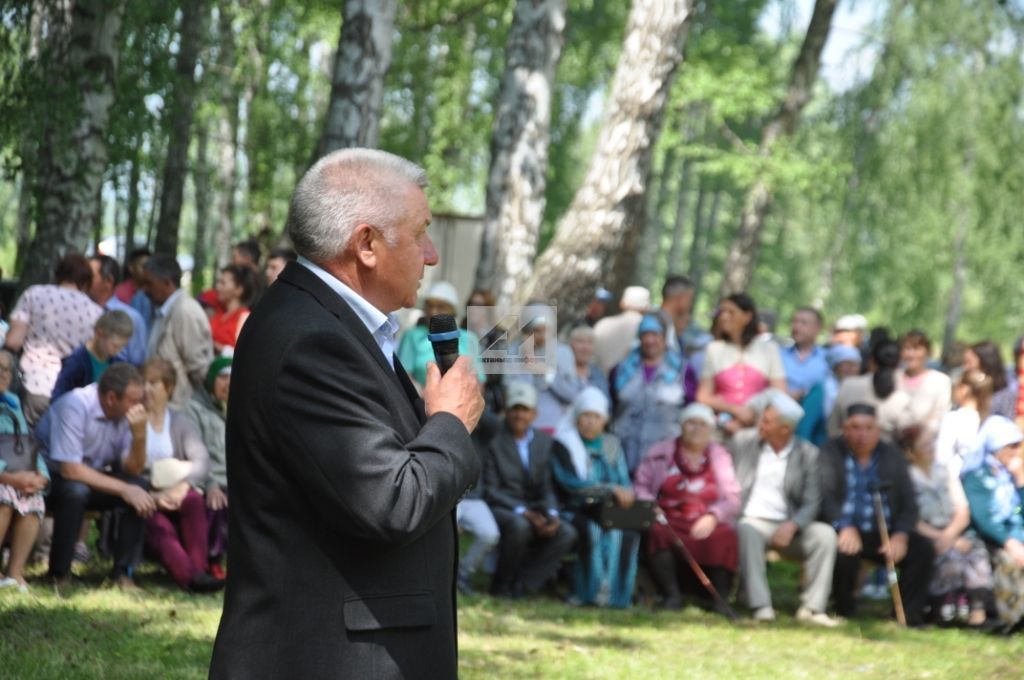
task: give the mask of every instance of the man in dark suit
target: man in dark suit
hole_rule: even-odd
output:
[[[933,567],[934,553],[931,542],[915,531],[919,513],[915,493],[904,454],[895,446],[880,439],[880,432],[874,407],[866,404],[852,404],[844,416],[842,435],[827,442],[820,452],[820,467],[822,479],[822,500],[819,519],[832,525],[838,533],[837,544],[838,552],[834,570],[833,591],[837,613],[844,617],[852,615],[856,604],[855,591],[862,559],[882,564],[885,560],[873,502],[873,490],[881,489],[883,510],[890,537],[890,548],[894,562],[901,568],[900,588],[908,625],[920,625],[923,621]]]
[[[210,672],[212,678],[454,678],[457,674],[455,583],[457,551],[454,507],[479,476],[479,462],[469,436],[484,407],[469,359],[461,357],[443,378],[435,365],[430,365],[421,401],[394,354],[396,323],[390,312],[415,303],[423,266],[437,263],[437,254],[426,231],[431,216],[423,190],[424,171],[408,161],[377,150],[349,149],[327,155],[309,170],[296,187],[287,228],[300,259],[288,265],[248,318],[234,354],[227,432],[228,481],[231,492],[229,579]]]
[[[741,512],[737,530],[739,540],[740,572],[747,603],[756,621],[772,621],[776,619],[767,577],[766,549],[774,549],[784,557],[804,562],[804,574],[799,607],[796,614],[797,621],[828,627],[836,627],[837,621],[825,614],[836,555],[836,533],[831,526],[817,521],[821,497],[817,447],[795,435],[796,426],[804,416],[803,408],[791,397],[780,390],[769,390],[764,393],[767,402],[757,427],[740,431],[729,443],[741,492]]]
[[[570,524],[560,522],[550,465],[553,447],[562,447],[545,433],[531,427],[536,416],[537,392],[528,382],[510,382],[506,394],[506,423],[492,441],[484,469],[484,494],[500,530],[499,557],[491,592],[497,596],[516,597],[524,593],[536,593],[556,572],[561,559],[575,544],[576,531]]]

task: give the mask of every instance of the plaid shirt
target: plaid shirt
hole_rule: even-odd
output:
[[[863,533],[877,532],[873,492],[878,486],[879,456],[875,453],[866,467],[859,466],[853,456],[845,456],[846,478],[846,497],[842,507],[842,515],[833,525],[837,531],[852,525]],[[890,510],[887,495],[882,492],[882,504],[886,525],[891,526]]]

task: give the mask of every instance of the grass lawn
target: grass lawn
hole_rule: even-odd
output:
[[[657,612],[641,606],[626,612],[573,608],[551,599],[506,602],[478,596],[460,600],[460,657],[462,678],[966,678],[1021,678],[1024,665],[1024,636],[1004,638],[957,630],[903,630],[879,617],[885,606],[873,605],[868,615],[832,630],[803,627],[789,618],[795,608],[795,577],[789,565],[772,565],[772,580],[779,595],[780,622],[765,628],[745,621],[733,627],[724,618],[690,607],[681,612]],[[221,606],[220,596],[190,596],[177,590],[167,578],[146,567],[142,576],[143,592],[131,595],[102,586],[103,562],[86,569],[87,587],[74,587],[60,593],[37,582],[29,595],[0,590],[0,678],[205,678]]]

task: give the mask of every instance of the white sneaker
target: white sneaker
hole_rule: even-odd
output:
[[[797,621],[829,628],[833,628],[842,624],[842,619],[829,617],[825,612],[813,612],[809,609],[805,607],[800,607],[796,614]]]
[[[752,615],[753,620],[757,622],[774,622],[776,619],[776,615],[774,609],[770,606],[764,606],[755,610]]]

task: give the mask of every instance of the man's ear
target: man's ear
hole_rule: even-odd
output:
[[[379,232],[370,225],[365,223],[361,223],[355,227],[350,241],[350,245],[358,262],[363,266],[371,269],[376,267],[377,261],[377,248],[381,244],[375,243],[380,237]]]

